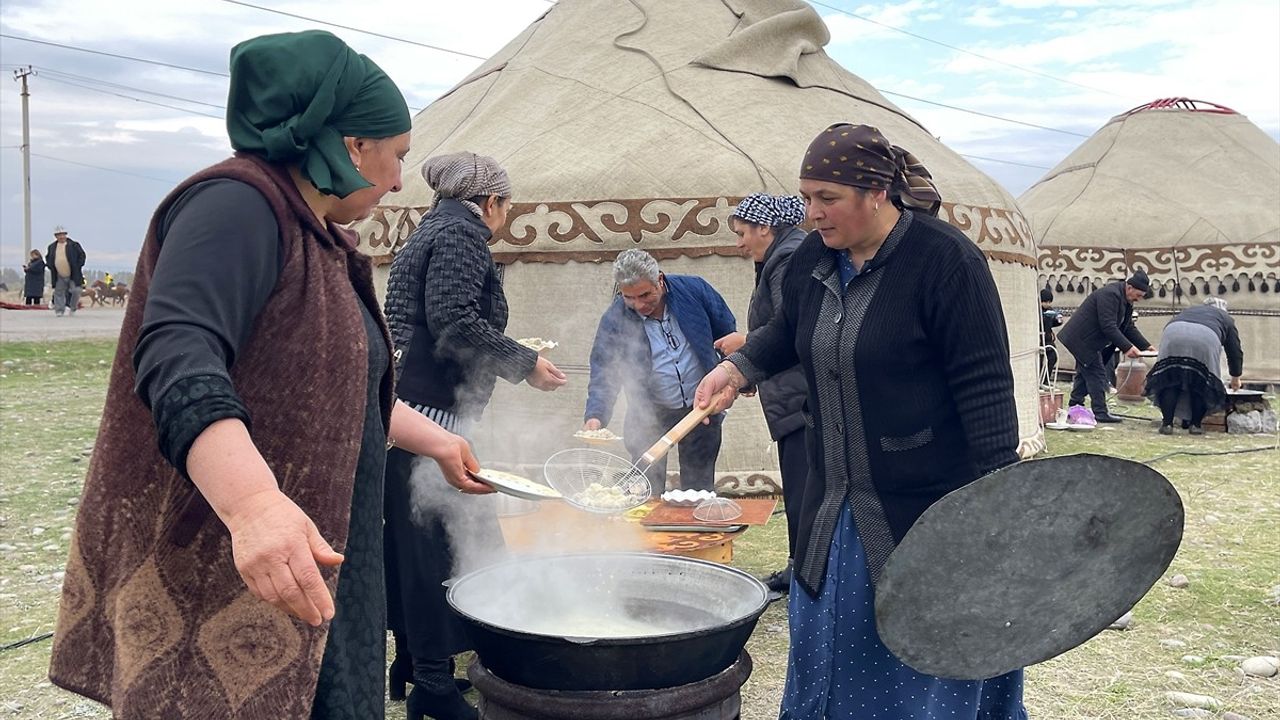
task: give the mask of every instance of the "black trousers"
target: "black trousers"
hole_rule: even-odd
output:
[[[721,445],[721,429],[723,413],[712,417],[709,425],[700,424],[677,444],[680,466],[680,484],[683,489],[704,490],[714,490],[715,465]],[[624,429],[624,444],[633,459],[637,460],[660,438],[690,412],[692,408],[669,409],[653,408],[646,418],[638,419],[633,415],[628,417],[629,422]],[[646,474],[655,496],[665,492],[667,461],[665,457],[653,465]]]
[[[1095,352],[1086,357],[1075,356],[1076,362],[1076,369],[1069,401],[1069,406],[1082,405],[1086,394],[1091,400],[1093,413],[1107,413],[1107,391],[1108,385],[1106,363],[1100,352]]]
[[[38,305],[42,304],[42,296],[25,296],[25,305]]]
[[[1168,387],[1158,393],[1157,402],[1162,414],[1162,424],[1167,425],[1172,425],[1175,413],[1182,391],[1175,387]],[[1194,392],[1189,392],[1188,397],[1190,413],[1188,420],[1192,426],[1200,426],[1207,411],[1206,403],[1200,395]]]
[[[777,445],[783,488],[784,510],[787,523],[788,545],[788,558],[794,558],[799,521],[801,501],[804,495],[809,470],[805,442],[806,429],[802,428],[777,439]]]

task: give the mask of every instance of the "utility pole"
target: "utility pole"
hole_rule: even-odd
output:
[[[29,64],[24,68],[20,68],[14,71],[15,80],[21,83],[22,138],[23,176],[24,243],[22,261],[26,263],[30,256],[32,241],[31,214],[30,138],[29,125],[29,102],[28,77],[35,74],[32,68]]]

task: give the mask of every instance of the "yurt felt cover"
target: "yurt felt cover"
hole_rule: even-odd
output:
[[[1011,339],[1025,452],[1038,450],[1036,252],[1029,227],[1006,190],[940,143],[921,125],[823,52],[830,33],[809,4],[795,0],[562,0],[502,50],[416,117],[403,188],[358,227],[369,253],[386,261],[430,208],[432,195],[416,170],[428,156],[465,149],[496,157],[508,170],[516,191],[508,222],[492,243],[512,306],[512,336],[539,335],[563,342],[550,358],[571,372],[571,386],[553,396],[535,396],[528,388],[496,396],[488,414],[544,418],[538,426],[580,424],[586,384],[585,367],[596,323],[613,295],[607,263],[621,250],[639,246],[661,259],[665,271],[704,275],[725,295],[743,328],[754,272],[736,248],[727,217],[737,199],[753,192],[796,193],[799,160],[812,136],[836,121],[875,124],[893,142],[914,152],[933,173],[945,202],[940,216],[962,229],[988,256],[1004,301]],[[726,470],[775,469],[758,409],[735,410],[728,423],[719,467]]]
[[[1201,303],[1208,294],[1226,297],[1240,330],[1246,353],[1246,379],[1280,381],[1280,145],[1243,115],[1213,103],[1176,98],[1156,101],[1114,117],[1018,200],[1033,225],[1040,254],[1041,282],[1055,290],[1055,303],[1069,310],[1093,289],[1141,268],[1149,274],[1156,295],[1139,305],[1141,330],[1155,343],[1165,322],[1187,305]]]

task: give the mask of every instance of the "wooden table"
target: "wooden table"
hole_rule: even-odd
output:
[[[501,517],[500,522],[508,547],[515,553],[606,551],[637,551],[662,553],[706,560],[726,564],[733,559],[733,541],[745,532],[745,528],[732,532],[711,528],[698,532],[663,532],[646,530],[639,521],[661,501],[654,500],[621,516],[598,515],[577,510],[566,503],[551,501],[539,503],[538,508],[531,513]],[[747,500],[747,502],[777,502],[773,500]]]

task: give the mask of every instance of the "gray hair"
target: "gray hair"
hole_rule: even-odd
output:
[[[1214,296],[1205,298],[1203,305],[1205,305],[1214,307],[1226,312],[1228,311],[1228,303],[1224,298]]]
[[[660,270],[657,261],[648,253],[639,249],[630,249],[619,253],[613,265],[613,275],[615,283],[621,287],[632,285],[643,280],[648,280],[656,286],[659,281]]]

